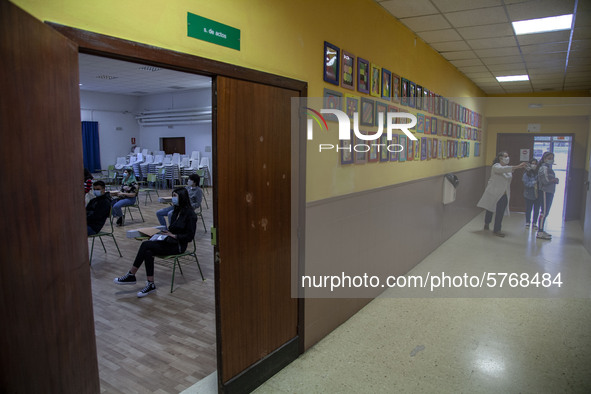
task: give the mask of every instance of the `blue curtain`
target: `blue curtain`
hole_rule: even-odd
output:
[[[83,158],[84,168],[88,168],[90,172],[94,172],[99,169],[101,169],[100,158],[99,137],[98,126],[98,122],[94,121],[82,121],[82,131],[83,153]]]

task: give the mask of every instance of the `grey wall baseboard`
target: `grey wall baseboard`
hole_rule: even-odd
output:
[[[443,206],[442,199],[444,176],[442,175],[408,182],[387,187],[309,203],[306,210],[306,256],[305,275],[338,275],[343,272],[351,275],[374,274],[404,275],[473,218],[483,211],[475,206],[483,192],[486,182],[486,166],[455,173],[460,180],[455,202]],[[330,292],[327,288],[305,289],[305,347],[309,348],[349,318],[385,289],[351,289]]]

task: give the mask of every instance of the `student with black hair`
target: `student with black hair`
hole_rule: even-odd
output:
[[[185,251],[189,242],[194,239],[196,229],[197,217],[194,211],[189,198],[189,194],[186,188],[175,188],[172,194],[172,200],[174,208],[172,215],[172,221],[167,231],[160,232],[167,237],[163,240],[153,241],[149,240],[142,243],[132,266],[130,270],[124,275],[114,279],[114,283],[122,285],[136,284],[136,279],[135,275],[141,265],[145,262],[147,281],[146,285],[141,291],[137,293],[137,297],[144,297],[156,291],[156,287],[154,281],[154,256],[165,255],[179,254]]]
[[[189,194],[189,198],[192,206],[195,211],[201,205],[203,192],[199,186],[200,180],[199,175],[195,174],[190,174],[188,180],[188,184],[186,188]],[[165,218],[168,217],[169,225],[171,222],[171,218],[174,206],[169,206],[161,209],[156,212],[157,218],[161,226],[166,226],[166,222]]]
[[[538,229],[537,224],[538,218],[540,211],[540,201],[538,189],[538,171],[537,167],[538,163],[537,159],[532,158],[529,162],[523,175],[522,179],[524,186],[524,197],[526,204],[526,222],[525,226],[528,230],[533,223],[533,230]],[[532,208],[533,210],[533,217],[532,214]]]
[[[87,223],[87,235],[92,235],[97,234],[101,230],[110,214],[111,208],[111,198],[109,193],[105,191],[105,183],[101,180],[94,182],[93,187],[94,198],[86,205]]]
[[[554,154],[551,152],[545,152],[540,161],[540,167],[538,172],[538,176],[541,210],[539,218],[537,238],[541,239],[550,240],[552,236],[544,230],[546,220],[550,210],[555,192],[556,186],[559,182],[559,180],[552,169],[552,165],[554,164]]]

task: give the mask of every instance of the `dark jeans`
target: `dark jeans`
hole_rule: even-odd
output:
[[[526,206],[526,223],[528,224],[537,225],[539,213],[540,213],[540,203],[541,199],[540,197],[532,201],[531,199],[525,198]],[[532,214],[532,207],[533,209],[533,217]]]
[[[544,231],[545,222],[552,204],[554,193],[542,192],[540,204],[541,206],[541,211],[539,217],[538,231]]]
[[[137,268],[139,268],[145,260],[146,272],[147,276],[154,276],[154,256],[162,256],[182,253],[181,252],[179,243],[172,243],[165,241],[144,241],[141,245],[133,264]]]
[[[498,201],[496,207],[494,226],[493,231],[496,232],[500,232],[503,218],[508,202],[506,194],[504,194]],[[489,225],[492,220],[493,212],[487,210],[485,216],[485,225]]]

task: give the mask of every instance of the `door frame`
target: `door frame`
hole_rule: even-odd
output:
[[[47,21],[45,23],[78,45],[78,52],[83,53],[166,68],[183,72],[208,76],[215,80],[216,76],[223,76],[298,91],[303,99],[307,96],[307,82],[267,73],[209,59],[185,53],[178,52],[71,27]],[[297,200],[291,204],[296,211],[294,217],[297,221],[297,234],[292,234],[297,240],[297,262],[299,275],[304,272],[305,247],[305,202],[306,190],[305,186],[306,172],[306,134],[301,129],[296,137],[299,149],[294,155],[297,159],[298,166],[293,167],[292,198]],[[298,337],[297,350],[298,354],[304,353],[304,298],[299,297],[298,302],[298,321],[297,325]],[[216,342],[220,341],[221,334],[216,324]],[[216,125],[215,119],[212,123],[212,132],[215,139]],[[213,205],[217,210],[217,198],[214,192]],[[215,305],[217,310],[219,302],[216,295]],[[292,129],[292,142],[294,139],[294,134]],[[218,359],[218,368],[220,364]]]
[[[571,136],[571,147],[568,159],[564,201],[563,214],[562,221],[564,222],[568,220],[575,220],[578,218],[572,217],[567,217],[567,208],[569,205],[569,199],[574,199],[574,197],[576,190],[569,190],[575,181],[571,179],[573,174],[572,159],[575,146],[575,133],[497,133],[496,147],[495,155],[499,150],[499,142],[503,135],[523,135],[532,136],[532,142],[534,138],[540,136],[544,137],[565,136]],[[532,144],[532,158],[533,156],[533,152],[534,144]],[[570,202],[574,204],[574,201]]]

